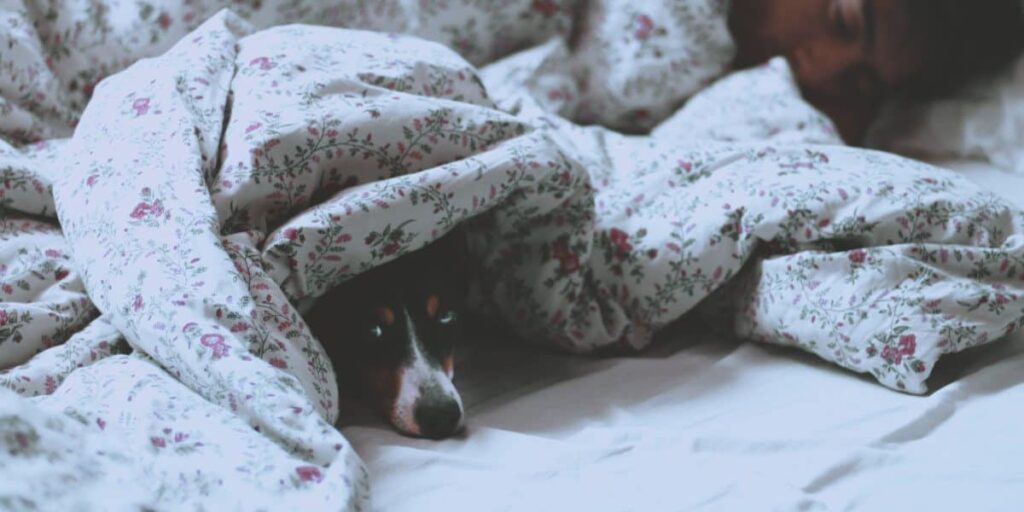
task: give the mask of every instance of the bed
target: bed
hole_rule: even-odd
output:
[[[944,359],[931,378],[932,392],[922,397],[892,392],[798,351],[742,342],[707,325],[701,318],[687,318],[664,333],[650,351],[631,357],[594,358],[576,357],[528,348],[486,325],[478,326],[462,348],[455,378],[467,406],[467,430],[462,437],[438,442],[402,437],[364,409],[342,417],[342,430],[371,469],[375,491],[372,504],[380,510],[743,510],[1011,510],[1024,493],[1023,445],[1016,434],[1024,425],[1024,336],[1020,335]],[[980,162],[956,161],[941,163],[1024,207],[1024,178]]]
[[[955,174],[890,154],[844,147],[830,121],[803,101],[784,59],[725,76],[732,49],[720,0],[647,2],[515,0],[502,3],[464,2],[267,2],[126,4],[39,9],[33,1],[3,13],[10,57],[0,69],[0,297],[0,507],[73,509],[686,510],[1006,509],[1024,493],[1020,443],[1024,312],[1024,178],[979,161],[939,161]],[[456,381],[467,407],[468,429],[456,438],[435,442],[402,437],[339,390],[322,344],[343,341],[313,338],[301,312],[333,285],[429,244],[457,226],[465,230],[473,258],[475,321],[456,362]],[[583,18],[572,45],[564,37]]]

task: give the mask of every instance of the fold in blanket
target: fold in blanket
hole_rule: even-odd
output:
[[[0,417],[7,451],[45,457],[54,430],[44,417],[58,415],[83,442],[82,460],[97,460],[105,482],[124,482],[115,454],[134,459],[138,503],[160,506],[181,503],[257,508],[292,501],[334,508],[358,507],[366,497],[366,475],[355,453],[332,424],[339,409],[332,367],[295,308],[365,269],[403,256],[461,225],[469,238],[481,311],[512,326],[527,340],[578,352],[645,347],[654,333],[715,293],[734,305],[735,331],[742,337],[799,347],[900,390],[921,393],[939,355],[989,341],[1019,326],[1024,310],[1024,214],[951,173],[887,154],[799,142],[835,140],[829,123],[793,121],[817,116],[813,110],[799,110],[784,123],[744,133],[770,142],[690,136],[708,115],[730,116],[737,125],[758,114],[710,100],[745,94],[747,80],[774,80],[780,86],[763,89],[783,105],[796,104],[787,68],[776,63],[712,87],[652,136],[630,137],[545,114],[545,84],[572,87],[569,71],[551,64],[558,45],[495,64],[482,74],[488,84],[501,75],[526,77],[510,96],[490,92],[471,65],[444,46],[407,36],[289,25],[251,34],[247,25],[226,11],[210,20],[159,58],[144,60],[99,84],[69,143],[58,147],[36,177],[30,164],[7,171],[54,186],[52,207],[41,184],[7,187],[4,203],[21,212],[4,218],[2,283],[5,300],[0,358],[8,368],[2,382],[25,396],[40,394],[33,405],[4,392],[0,404],[8,411],[33,411],[27,423]],[[74,486],[55,489],[26,474],[19,499],[51,498],[77,504]],[[18,150],[12,161],[30,161],[38,149]],[[38,219],[56,209],[60,227]],[[106,451],[112,435],[121,441],[119,452]],[[122,339],[135,351],[122,356]]]

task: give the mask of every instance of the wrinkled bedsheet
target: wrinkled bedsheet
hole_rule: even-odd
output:
[[[339,407],[334,370],[299,315],[322,292],[359,272],[409,253],[460,225],[469,236],[479,311],[528,340],[577,353],[643,349],[656,331],[703,303],[709,315],[726,315],[741,338],[799,347],[898,390],[920,393],[939,356],[993,340],[1021,325],[1024,217],[1003,200],[946,171],[886,154],[841,147],[829,122],[801,102],[783,61],[725,78],[703,91],[669,117],[664,99],[631,104],[633,87],[610,87],[608,125],[640,129],[660,121],[650,135],[631,136],[571,122],[595,116],[591,90],[579,90],[578,70],[561,64],[572,51],[559,39],[479,68],[446,46],[410,36],[298,25],[262,30],[224,10],[155,58],[143,59],[90,88],[91,100],[78,118],[72,101],[39,108],[5,132],[0,259],[0,376],[5,478],[0,499],[15,505],[104,503],[105,507],[361,508],[367,497],[368,476],[350,445],[333,426]],[[656,18],[634,18],[633,43],[641,52]],[[508,52],[475,56],[478,65]]]

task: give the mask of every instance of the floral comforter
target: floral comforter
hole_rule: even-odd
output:
[[[215,15],[156,58],[136,60],[164,50],[211,5],[192,5],[174,14],[139,3],[137,14],[154,32],[111,25],[108,11],[47,9],[44,3],[8,16],[9,53],[3,56],[3,142],[0,146],[0,384],[0,507],[360,509],[368,496],[368,474],[334,423],[339,407],[333,369],[299,312],[325,290],[360,272],[415,250],[458,226],[468,235],[475,273],[474,293],[482,312],[517,329],[525,340],[582,353],[644,348],[657,330],[701,304],[725,315],[738,337],[802,348],[895,389],[920,394],[939,356],[993,340],[1020,326],[1024,313],[1024,215],[951,173],[890,155],[843,147],[826,119],[802,102],[783,60],[721,79],[676,109],[680,102],[723,71],[732,51],[722,19],[723,1],[653,2],[645,13],[622,1],[591,2],[592,12],[572,12],[573,2],[510,2],[489,16],[487,3],[421,4],[413,17],[404,3],[350,2],[316,9],[299,3],[247,5]],[[409,36],[299,25],[256,30],[282,18],[323,21],[339,5],[335,18],[442,40],[444,45]],[[515,49],[567,32],[573,16],[586,21],[571,47],[560,38],[485,65]],[[629,136],[570,120],[603,124],[650,135]],[[504,23],[500,38],[480,25]]]

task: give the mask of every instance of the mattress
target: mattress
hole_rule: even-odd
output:
[[[563,355],[529,347],[486,325],[474,329],[461,350],[455,378],[466,404],[468,426],[461,436],[439,442],[401,437],[367,410],[352,409],[342,419],[343,432],[366,462],[372,476],[374,507],[379,510],[586,510],[591,511],[724,510],[1015,510],[1024,494],[1024,444],[1019,437],[1024,425],[1024,337],[1018,334],[992,344],[942,359],[929,383],[933,391],[924,397],[901,394],[798,351],[738,341],[693,316],[664,331],[653,349],[628,357],[593,358]],[[939,162],[1023,207],[1024,178],[975,162]]]

